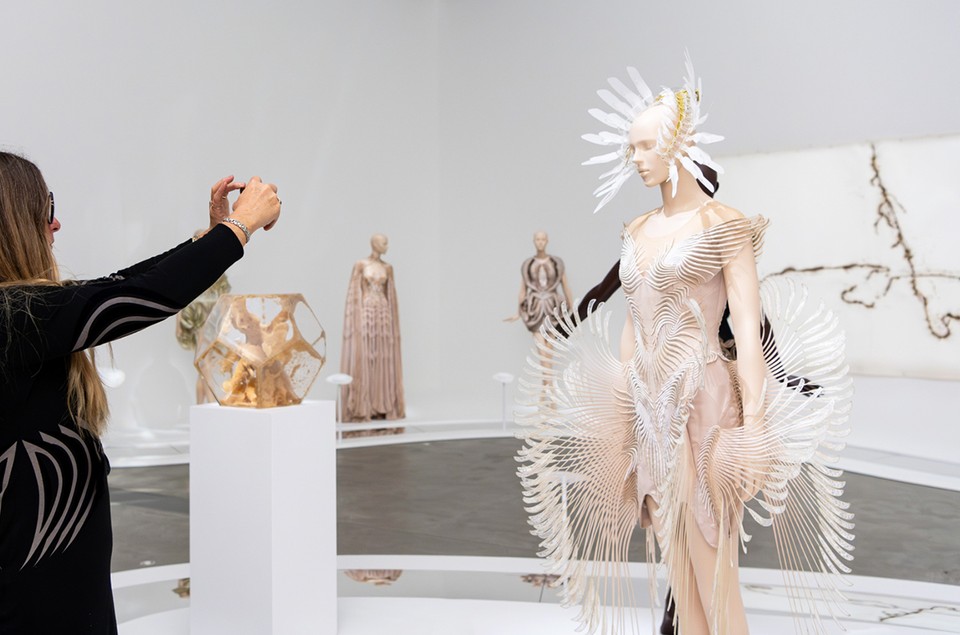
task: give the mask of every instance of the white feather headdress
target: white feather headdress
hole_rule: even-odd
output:
[[[630,159],[629,129],[638,116],[653,105],[662,104],[671,110],[672,116],[661,128],[658,138],[657,153],[668,164],[669,178],[675,196],[678,179],[677,162],[711,191],[715,188],[702,173],[695,162],[711,167],[719,173],[724,172],[698,144],[715,143],[724,137],[698,130],[708,117],[701,110],[701,82],[695,75],[690,55],[685,53],[686,74],[682,89],[674,91],[666,87],[655,97],[634,67],[628,67],[627,72],[634,85],[633,90],[617,78],[609,78],[608,82],[616,94],[606,89],[597,90],[597,95],[615,111],[610,114],[596,107],[588,110],[589,114],[605,125],[616,130],[582,135],[583,140],[599,145],[619,147],[616,151],[592,157],[582,165],[590,165],[618,162],[616,166],[599,177],[603,182],[593,193],[601,199],[594,212],[598,211],[613,198],[625,182],[636,170]]]

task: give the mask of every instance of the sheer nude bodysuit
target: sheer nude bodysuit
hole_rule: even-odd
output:
[[[722,268],[744,248],[752,250],[765,225],[764,219],[720,221],[709,203],[677,220],[668,231],[648,236],[646,228],[650,215],[642,216],[624,230],[620,274],[629,312],[621,337],[620,358],[625,370],[625,388],[649,418],[648,438],[640,444],[666,455],[675,452],[681,456],[665,456],[661,462],[638,461],[631,476],[635,481],[641,526],[653,525],[661,542],[673,542],[677,547],[671,554],[673,592],[683,610],[680,622],[703,619],[713,604],[714,581],[720,525],[711,510],[703,487],[697,487],[697,458],[710,428],[731,429],[742,425],[741,400],[734,361],[724,359],[717,334],[727,300]],[[748,632],[739,592],[727,598],[735,604],[725,607],[730,634]],[[665,527],[660,514],[661,492],[666,487],[671,494],[669,527]],[[731,510],[722,539],[732,542],[737,538],[731,528],[739,519],[740,510]],[[735,545],[730,545],[734,554],[725,585],[739,584]],[[708,623],[684,624],[684,633],[710,632]]]
[[[751,239],[753,225],[762,225],[762,221],[738,221],[731,227],[710,231],[710,219],[705,211],[698,210],[685,219],[677,230],[661,236],[649,236],[643,231],[648,216],[641,217],[624,231],[620,276],[630,313],[622,332],[620,347],[622,363],[630,364],[640,348],[646,358],[665,357],[657,349],[670,345],[662,340],[667,336],[659,326],[671,306],[671,294],[685,284],[675,266],[683,261],[695,242],[710,242],[720,233],[731,233],[737,240]],[[685,428],[693,456],[697,455],[708,427],[715,425],[729,429],[741,424],[740,395],[737,387],[735,362],[726,360],[721,353],[718,332],[727,298],[722,271],[716,271],[706,281],[690,290],[688,298],[696,303],[702,315],[703,331],[695,336],[703,339],[704,383],[690,401],[690,411]],[[717,542],[717,525],[702,505],[697,505],[697,523],[708,542],[715,547]],[[649,496],[657,503],[653,476],[638,467],[638,493]],[[650,386],[662,385],[665,380],[655,367],[650,367],[645,378]],[[644,527],[649,525],[649,513],[643,508]],[[668,373],[674,368],[663,368]]]

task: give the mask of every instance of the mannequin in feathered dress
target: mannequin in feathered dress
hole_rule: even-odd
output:
[[[739,588],[737,561],[740,543],[749,540],[743,521],[746,515],[772,527],[794,605],[816,616],[837,597],[834,574],[848,570],[852,524],[837,471],[825,465],[846,432],[851,385],[843,358],[843,338],[834,316],[806,298],[804,290],[760,287],[755,263],[767,224],[762,217],[747,218],[699,190],[698,181],[713,190],[695,162],[720,169],[699,146],[721,138],[701,131],[701,90],[688,58],[684,88],[653,95],[632,68],[633,90],[615,78],[599,95],[616,112],[590,111],[593,116],[619,132],[584,136],[588,141],[620,148],[586,163],[619,162],[597,191],[603,207],[631,174],[638,173],[647,186],[661,189],[662,206],[635,219],[624,228],[619,272],[629,315],[619,341],[619,356],[610,353],[609,312],[601,307],[582,323],[571,315],[559,326],[548,325],[525,389],[533,413],[526,420],[520,472],[531,521],[554,571],[560,573],[565,601],[582,606],[579,618],[588,632],[618,633],[638,630],[627,566],[627,547],[636,525],[647,527],[648,564],[663,563],[677,606],[678,624],[684,635],[746,634],[748,630]],[[727,303],[737,347],[737,361],[728,359],[717,335]]]

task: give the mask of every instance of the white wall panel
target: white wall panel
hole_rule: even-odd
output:
[[[76,276],[99,275],[173,244],[204,222],[208,186],[223,173],[260,174],[281,184],[285,217],[273,235],[260,235],[230,276],[236,292],[303,292],[328,331],[331,370],[338,366],[343,302],[352,261],[367,254],[367,238],[377,230],[389,235],[400,303],[406,383],[411,415],[499,416],[499,388],[489,377],[495,370],[519,371],[531,340],[521,325],[500,322],[514,310],[520,262],[532,252],[532,232],[547,229],[551,251],[565,259],[575,295],[583,294],[617,260],[621,223],[656,205],[656,196],[634,181],[600,215],[590,215],[598,170],[578,166],[594,150],[578,136],[597,127],[585,110],[600,103],[593,92],[631,63],[654,85],[680,81],[683,49],[688,47],[702,76],[711,129],[729,138],[715,149],[721,157],[960,132],[960,114],[948,64],[960,56],[960,5],[949,0],[767,3],[754,0],[734,4],[547,1],[324,0],[318,3],[198,3],[176,0],[159,6],[113,0],[74,4],[44,0],[8,7],[0,24],[0,145],[24,150],[39,163],[51,183],[64,226],[57,243],[58,258]],[[186,417],[193,381],[189,355],[175,345],[170,323],[116,345],[118,365],[128,371],[128,384],[113,392],[114,424],[162,426]],[[726,174],[720,198],[735,194],[740,173]],[[313,397],[333,397],[332,389],[320,382]],[[816,184],[793,183],[791,196]]]

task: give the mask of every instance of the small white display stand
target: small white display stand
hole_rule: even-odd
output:
[[[210,404],[191,407],[190,518],[191,592],[190,622],[192,635],[293,635],[337,632],[337,587],[335,403],[314,401],[295,406],[259,410]]]

